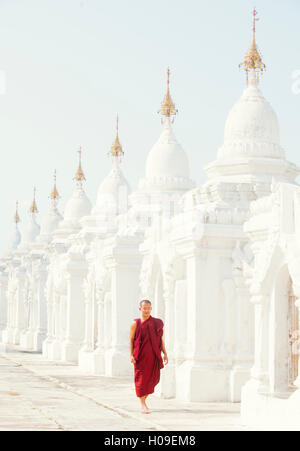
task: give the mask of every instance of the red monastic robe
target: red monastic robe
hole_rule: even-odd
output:
[[[151,317],[142,323],[140,318],[135,320],[137,324],[134,342],[134,357],[136,361],[134,366],[135,372],[134,376],[135,380],[135,385],[137,397],[141,397],[153,393],[155,387],[158,383],[160,379],[160,370],[164,367],[161,354],[162,350],[163,320]]]

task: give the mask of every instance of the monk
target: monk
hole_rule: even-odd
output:
[[[134,374],[136,394],[141,403],[141,412],[149,415],[150,411],[146,403],[146,399],[154,390],[160,379],[160,370],[164,367],[163,363],[168,364],[168,358],[163,339],[163,321],[157,318],[151,316],[152,306],[150,300],[141,300],[139,309],[141,313],[141,318],[136,319],[132,324],[130,330],[130,359],[134,366],[135,373]],[[160,355],[163,351],[164,359]]]

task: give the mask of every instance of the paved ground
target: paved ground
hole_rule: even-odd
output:
[[[39,354],[22,351],[19,347],[9,348],[0,354],[0,430],[21,430],[86,431],[95,430],[118,431],[166,430],[170,431],[187,430],[231,430],[238,431],[249,430],[240,425],[239,404],[193,403],[186,403],[158,398],[153,395],[149,404],[152,409],[151,415],[143,415],[139,413],[139,403],[136,397],[131,379],[111,378],[85,375],[81,373],[76,365],[47,361]]]

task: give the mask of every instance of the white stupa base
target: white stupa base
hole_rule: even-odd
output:
[[[14,329],[12,335],[12,343],[16,345],[19,345],[20,343],[20,330],[18,329]]]
[[[2,342],[5,344],[11,344],[13,341],[13,333],[12,329],[4,329],[2,333]]]
[[[90,374],[93,374],[93,350],[80,349],[78,355],[78,367],[80,371]]]
[[[64,341],[61,346],[61,360],[72,363],[78,363],[78,356],[80,348],[80,344],[68,341]]]
[[[105,366],[104,351],[96,349],[97,350],[88,351],[84,349],[80,349],[78,356],[78,365],[80,370],[84,372],[96,375],[105,375]]]
[[[6,331],[6,323],[2,324],[0,326],[0,337],[1,337],[3,332],[4,332],[5,329]]]
[[[157,396],[158,396],[162,398],[171,398],[175,397],[176,393],[176,389],[175,374],[176,368],[174,364],[169,362],[161,371],[160,376],[160,382],[157,386],[155,390],[156,397]]]
[[[25,349],[28,350],[33,350],[34,348],[33,344],[34,340],[34,333],[30,331],[25,331],[27,332],[22,332],[20,335],[20,346]]]
[[[35,351],[40,352],[42,351],[43,347],[43,343],[46,339],[46,333],[44,332],[35,332],[33,336],[33,347]]]
[[[46,358],[50,360],[61,360],[61,342],[57,340],[55,340],[47,344],[46,348],[45,346],[45,351],[47,351],[47,356]]]
[[[183,401],[198,402],[224,402],[228,401],[228,390],[229,370],[215,366],[201,365],[189,360],[184,362],[176,368],[176,398]]]
[[[48,350],[50,343],[51,345],[51,340],[50,338],[46,338],[43,343],[42,346],[42,354],[45,359],[48,359]]]
[[[291,428],[300,430],[300,389],[290,392],[274,394],[261,392],[261,386],[258,381],[251,380],[246,383],[242,390],[241,418],[243,425],[261,428],[266,427]]]
[[[229,401],[234,403],[236,402],[240,402],[241,400],[241,392],[242,388],[249,380],[251,376],[251,368],[249,364],[249,367],[247,367],[237,366],[232,369],[230,373],[229,386]]]
[[[111,377],[119,377],[132,376],[134,370],[133,365],[130,361],[129,350],[120,350],[116,348],[111,348],[105,352],[105,375]]]
[[[1,354],[5,353],[9,351],[7,344],[6,344],[2,342],[0,342],[0,354]]]

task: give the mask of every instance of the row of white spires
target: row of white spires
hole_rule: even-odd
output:
[[[276,115],[257,87],[260,74],[265,70],[265,66],[257,49],[255,38],[255,26],[257,11],[253,10],[253,34],[250,48],[240,66],[245,68],[247,79],[247,86],[241,98],[233,107],[228,117],[225,128],[224,143],[218,153],[218,159],[224,160],[235,157],[248,156],[247,152],[256,157],[284,158],[284,152],[280,146],[278,122]],[[162,177],[173,177],[184,181],[183,185],[186,189],[194,187],[189,178],[189,166],[187,156],[176,140],[171,127],[172,118],[178,113],[172,100],[169,87],[170,79],[170,72],[168,68],[167,90],[159,111],[164,119],[164,127],[160,137],[148,155],[146,165],[146,180]],[[36,220],[37,208],[35,196],[35,187],[33,201],[30,207],[30,224],[21,236],[18,225],[20,219],[17,206],[14,218],[15,227],[9,248],[13,250],[20,246],[34,241],[40,235],[49,237],[63,218],[57,208],[59,196],[56,186],[56,174],[54,174],[54,186],[50,195],[51,201],[50,211],[42,222],[41,229]],[[67,202],[64,213],[64,219],[77,220],[91,212],[92,205],[83,190],[82,185],[85,178],[81,165],[81,148],[79,154],[79,165],[75,175],[76,187],[75,193]],[[117,170],[122,184],[129,186],[118,166],[119,161],[124,154],[118,137],[118,120],[115,140],[110,150],[114,162],[112,170]],[[104,179],[98,190],[98,198],[102,187],[107,184]],[[247,137],[251,137],[251,142],[244,142]]]

